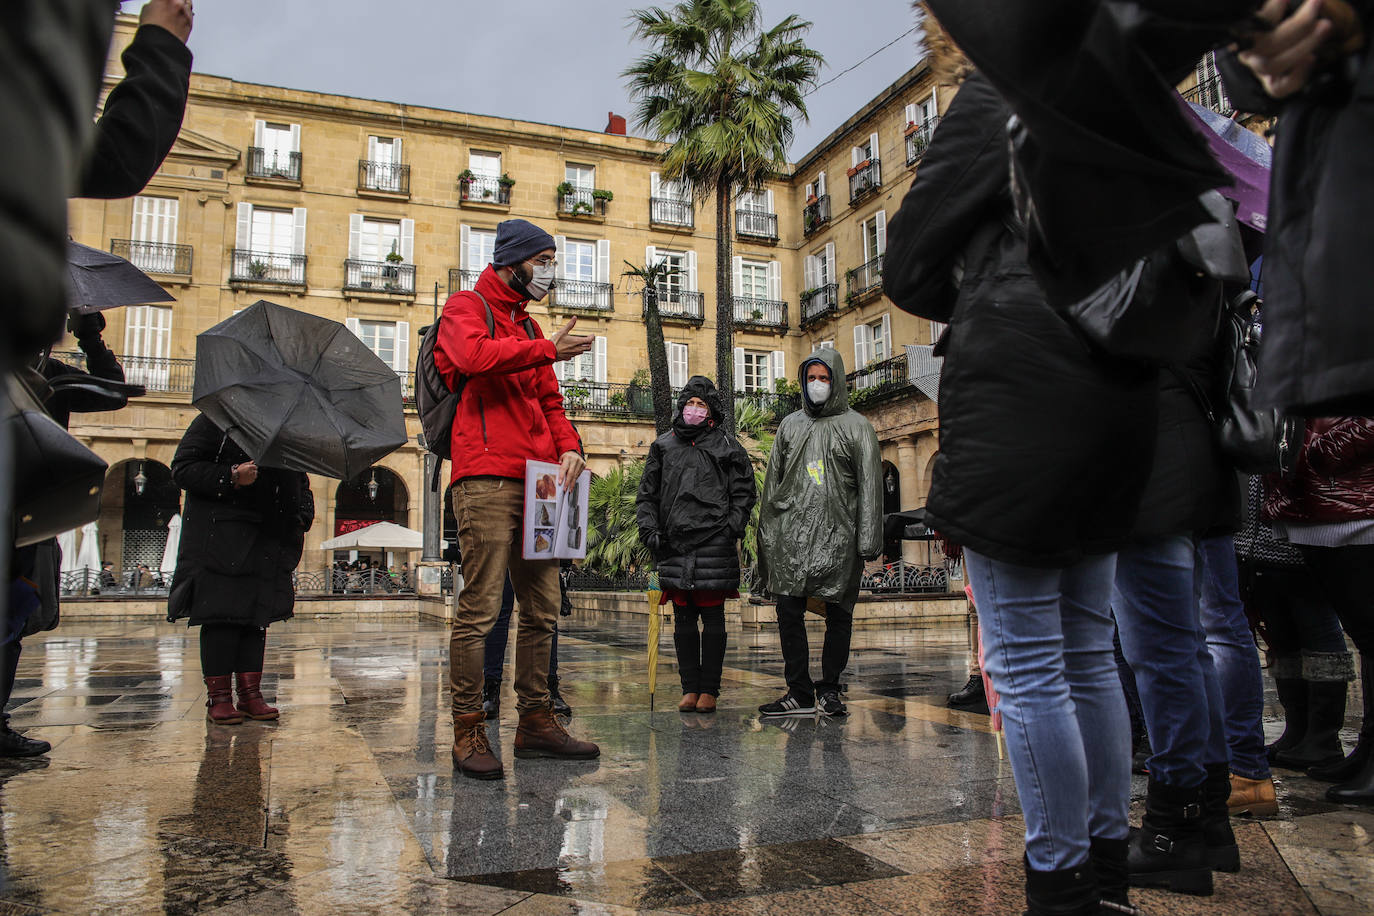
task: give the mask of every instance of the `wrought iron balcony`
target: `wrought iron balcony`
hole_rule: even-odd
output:
[[[733,300],[735,327],[743,327],[785,331],[788,326],[788,309],[786,301],[744,296],[736,296]]]
[[[231,269],[229,279],[231,283],[263,284],[305,286],[306,280],[306,255],[286,254],[235,248],[231,253]]]
[[[570,191],[557,194],[558,212],[563,215],[582,216],[605,216],[607,199],[604,195],[608,193],[599,189],[574,188]]]
[[[694,223],[694,208],[691,201],[678,198],[651,197],[650,202],[650,222],[658,224],[692,228]]]
[[[194,386],[195,359],[124,355],[117,355],[116,358],[125,374],[126,381],[144,386],[151,392],[191,394]],[[85,370],[86,364],[84,351],[70,351],[54,352],[53,357],[66,365]]]
[[[783,418],[801,408],[801,395],[790,395],[756,390],[747,392],[736,391],[734,397],[736,407],[747,401],[767,415],[767,426],[774,429]]]
[[[1235,111],[1226,93],[1220,75],[1218,74],[1210,77],[1182,93],[1184,100],[1192,102],[1210,110],[1229,117]]]
[[[657,294],[657,305],[660,316],[663,320],[693,323],[698,325],[704,322],[704,294],[698,291],[676,290],[659,288]]]
[[[410,194],[410,166],[386,161],[359,160],[358,190],[375,191],[406,195]]]
[[[112,254],[124,258],[144,272],[165,274],[190,275],[192,270],[193,246],[120,239],[112,239],[110,250]]]
[[[611,283],[565,279],[556,279],[551,294],[551,305],[559,308],[609,312],[613,310],[613,287]]]
[[[475,176],[471,178],[459,178],[460,201],[464,202],[505,205],[510,205],[511,185],[503,183],[499,178],[486,176]]]
[[[807,203],[803,211],[804,234],[809,235],[831,220],[830,195],[823,195],[818,198]]]
[[[883,257],[879,256],[854,269],[847,271],[847,302],[859,302],[873,297],[881,293]]]
[[[452,296],[455,292],[473,290],[482,271],[452,268],[448,272],[448,295]]]
[[[245,174],[250,178],[269,178],[300,182],[302,171],[302,158],[299,152],[268,151],[259,147],[249,147]]]
[[[566,380],[559,383],[564,402],[564,409],[570,413],[588,416],[651,419],[654,414],[651,387],[632,384],[610,383],[576,380]]]
[[[908,132],[905,139],[906,155],[906,164],[911,167],[922,159],[928,147],[939,120],[938,116],[927,120],[921,125]]]
[[[384,292],[403,295],[415,295],[415,265],[411,263],[388,261],[372,261],[352,259],[345,259],[345,290]]]
[[[850,199],[851,204],[860,200],[877,191],[881,186],[881,164],[879,159],[873,158],[852,171],[849,177]]]
[[[736,213],[736,231],[739,235],[776,241],[778,237],[778,219],[776,214],[760,210],[738,209]]]
[[[801,327],[805,328],[812,324],[819,323],[837,312],[838,306],[838,289],[836,283],[830,283],[803,292],[801,296]]]
[[[910,364],[907,356],[904,354],[879,361],[847,374],[846,379],[851,390],[864,390],[889,392],[893,393],[910,388],[914,389],[911,377]]]

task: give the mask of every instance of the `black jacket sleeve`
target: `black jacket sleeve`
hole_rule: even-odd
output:
[[[1011,111],[986,79],[976,73],[966,81],[940,123],[899,210],[888,227],[888,246],[883,265],[883,284],[886,295],[902,310],[931,319],[949,322],[958,291],[953,272],[960,253],[976,229],[985,222],[994,202],[1008,193],[1009,181],[1006,123]]]
[[[636,498],[636,522],[639,529],[641,541],[647,542],[650,535],[657,534],[661,526],[659,501],[662,466],[662,449],[656,440],[651,444],[645,464]]]
[[[231,478],[232,462],[217,460],[225,437],[223,432],[202,414],[192,422],[177,449],[171,465],[172,478],[178,487],[196,495],[217,500],[225,499],[233,489]]]
[[[77,196],[107,199],[131,197],[142,191],[167,156],[181,128],[189,90],[192,55],[186,45],[172,33],[158,26],[142,25],[121,58],[127,74],[109,94],[102,115],[95,127],[95,144],[88,157]]]
[[[752,462],[743,446],[735,441],[730,471],[731,477],[729,482],[731,538],[738,539],[743,537],[757,499],[757,490]]]

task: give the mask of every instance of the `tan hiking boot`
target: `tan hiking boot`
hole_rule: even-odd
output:
[[[1272,777],[1256,780],[1249,779],[1232,773],[1230,776],[1231,792],[1227,802],[1230,815],[1247,814],[1254,816],[1267,816],[1277,814],[1279,809],[1275,794],[1275,789]]]
[[[515,755],[522,758],[539,757],[570,759],[589,759],[599,757],[599,748],[596,744],[572,738],[549,708],[521,713],[515,739]]]
[[[472,778],[489,780],[502,778],[504,774],[503,766],[495,756],[488,740],[484,723],[485,716],[482,712],[454,715],[454,742],[452,753],[454,765],[462,775]]]

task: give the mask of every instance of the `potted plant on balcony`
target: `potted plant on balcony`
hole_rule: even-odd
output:
[[[268,270],[268,264],[260,259],[253,259],[248,266],[248,273],[251,279],[262,279],[266,277]]]
[[[614,196],[613,192],[606,189],[594,189],[591,194],[596,210],[601,213],[604,214],[607,203],[613,200]]]
[[[502,187],[508,189],[516,184],[515,180],[505,173],[503,173],[498,179],[498,184]]]
[[[630,407],[633,413],[640,416],[648,416],[653,414],[653,408],[652,385],[650,371],[646,368],[639,368],[634,374],[627,388]]]
[[[751,312],[751,318],[755,321],[762,321],[764,314],[762,309],[755,307]]]
[[[465,200],[469,199],[469,192],[471,183],[475,177],[471,169],[464,169],[458,176],[458,180],[460,191],[460,199]]]
[[[622,391],[614,391],[609,394],[608,403],[611,408],[622,411],[626,410],[628,406],[627,393]]]
[[[871,163],[871,159],[866,159],[861,162],[853,166],[847,170],[847,175],[852,178],[860,172],[868,168]]]
[[[393,241],[391,249],[384,258],[386,262],[381,271],[387,289],[393,289],[397,288],[400,271],[398,265],[402,263],[404,259],[397,249],[397,243]]]
[[[909,136],[919,130],[919,125],[914,121],[908,121],[904,132],[904,136]]]

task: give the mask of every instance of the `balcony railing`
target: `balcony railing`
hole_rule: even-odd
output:
[[[551,305],[567,309],[581,309],[605,312],[613,311],[613,287],[611,283],[565,279],[556,279],[551,294]]]
[[[558,209],[560,214],[579,216],[605,216],[606,199],[597,193],[597,189],[575,188],[566,193],[557,194]]]
[[[448,295],[452,296],[455,292],[473,290],[482,271],[452,268],[448,272]]]
[[[908,133],[905,138],[906,156],[906,164],[911,167],[922,159],[928,147],[939,120],[938,116],[927,120],[920,126]]]
[[[879,256],[858,267],[847,271],[847,300],[851,302],[862,301],[881,292],[883,257]]]
[[[904,354],[883,360],[847,374],[846,379],[851,390],[863,390],[891,392],[913,387],[908,356]]]
[[[253,178],[277,178],[297,182],[301,182],[302,166],[301,152],[268,151],[259,147],[249,147],[246,168],[247,176]]]
[[[749,327],[773,330],[786,330],[788,326],[787,303],[783,301],[754,297],[738,296],[733,299],[734,311],[734,322],[736,327]]]
[[[510,203],[511,185],[501,183],[500,178],[485,176],[477,176],[459,180],[460,201],[468,202],[507,205]]]
[[[689,322],[699,324],[704,323],[704,294],[698,291],[676,290],[667,290],[659,288],[657,296],[657,304],[660,317],[665,320]]]
[[[344,290],[376,291],[400,294],[413,295],[415,291],[415,265],[410,263],[386,261],[372,261],[352,259],[345,259],[345,279]]]
[[[410,191],[410,166],[386,161],[359,160],[358,189],[408,195]]]
[[[823,195],[817,199],[806,204],[803,211],[804,234],[809,235],[831,220],[830,195]]]
[[[1220,75],[1214,75],[1182,93],[1184,99],[1223,115],[1230,116],[1234,110],[1226,93]]]
[[[791,395],[760,391],[745,392],[737,390],[733,396],[737,407],[742,403],[747,402],[767,414],[769,427],[774,426],[789,414],[801,407],[801,395]]]
[[[838,290],[836,283],[830,283],[803,292],[801,298],[801,316],[800,323],[803,328],[820,321],[837,311]]]
[[[111,254],[124,258],[140,269],[148,273],[190,275],[192,271],[193,246],[120,239],[111,239]]]
[[[778,240],[778,219],[776,214],[764,211],[744,209],[737,209],[736,214],[736,231],[739,235],[772,240]]]
[[[304,286],[306,282],[306,255],[286,254],[235,248],[231,253],[230,282],[300,286]]]
[[[572,380],[564,380],[560,385],[565,410],[572,413],[588,416],[631,418],[652,418],[654,414],[652,391],[649,387],[630,384]]]
[[[195,360],[174,358],[124,355],[117,355],[116,358],[125,374],[126,381],[145,386],[149,391],[191,394],[194,383]],[[85,355],[82,351],[54,352],[53,357],[72,367],[86,370]]]
[[[677,198],[650,197],[650,222],[658,224],[692,228],[694,219],[694,208],[691,201]]]
[[[849,176],[850,202],[853,203],[862,199],[877,190],[881,185],[881,164],[879,159],[875,158],[870,160],[864,165],[858,168]]]

